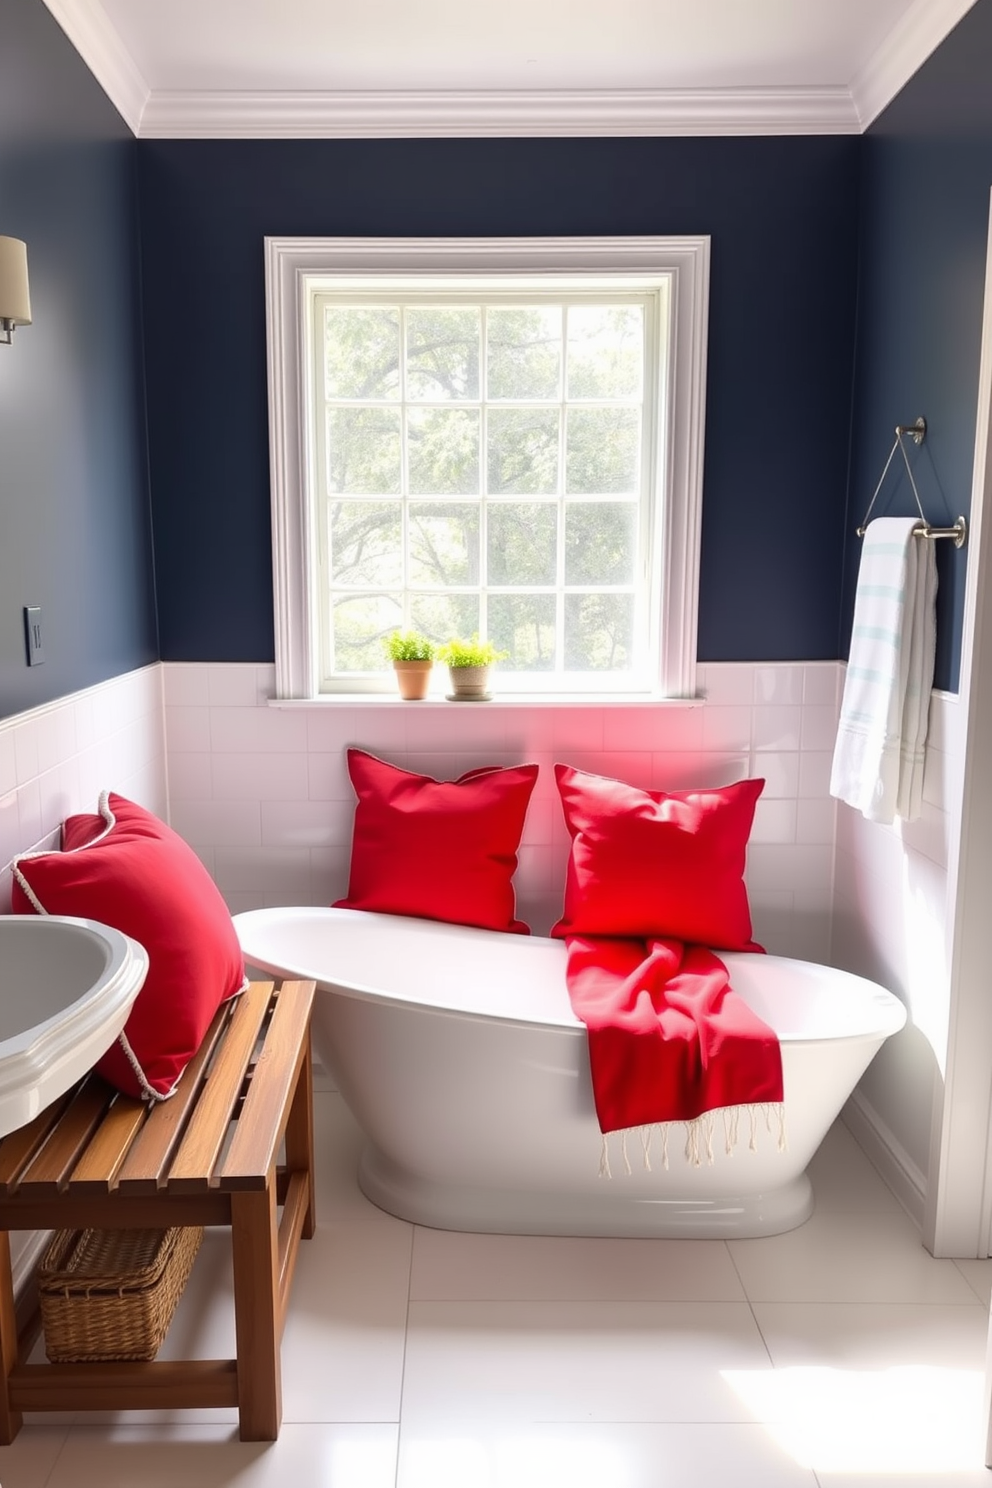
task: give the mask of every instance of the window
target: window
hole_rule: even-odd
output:
[[[708,239],[464,240],[270,240],[266,243],[278,693],[287,699],[394,690],[379,642],[391,629],[413,627],[439,640],[479,632],[509,654],[501,666],[504,690],[542,696],[685,696],[693,690],[704,393]]]

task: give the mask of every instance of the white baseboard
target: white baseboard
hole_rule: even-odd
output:
[[[869,1101],[857,1089],[842,1110],[842,1119],[860,1146],[914,1222],[922,1232],[927,1190],[927,1177],[909,1155]]]

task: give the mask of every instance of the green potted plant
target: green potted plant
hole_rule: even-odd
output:
[[[457,701],[476,701],[487,700],[490,696],[488,688],[490,666],[510,653],[498,650],[491,641],[480,641],[477,634],[469,640],[453,639],[445,643],[436,650],[437,658],[447,664],[452,689],[449,699]]]
[[[420,700],[427,696],[436,648],[433,642],[425,636],[414,631],[395,631],[384,638],[383,645],[393,665],[401,698],[408,700]]]

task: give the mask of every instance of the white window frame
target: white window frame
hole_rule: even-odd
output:
[[[660,627],[658,674],[647,691],[623,695],[658,699],[694,697],[695,685],[709,284],[709,237],[672,237],[443,239],[265,238],[276,689],[278,700],[341,701],[348,693],[319,693],[314,564],[310,557],[314,540],[311,408],[307,390],[312,362],[310,296],[331,278],[367,285],[388,277],[425,277],[441,283],[465,276],[519,276],[520,281],[611,283],[614,287],[670,274],[672,362],[663,405],[657,409],[658,446],[669,451],[657,464],[655,547],[659,560],[657,623]],[[562,694],[529,692],[528,700],[544,705]],[[581,698],[597,702],[618,694],[586,690]]]

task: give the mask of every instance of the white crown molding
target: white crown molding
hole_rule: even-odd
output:
[[[99,0],[44,0],[47,7],[135,135],[151,138],[366,138],[389,137],[795,135],[860,133],[875,119],[973,5],[976,0],[918,0],[846,87],[590,91],[416,92],[389,91],[340,93],[151,91]]]
[[[148,86],[98,0],[45,0],[45,4],[132,132],[137,136],[149,94]]]
[[[916,0],[899,25],[891,31],[882,44],[851,80],[851,93],[861,128],[863,132],[887,106],[974,4],[976,0]]]
[[[150,96],[139,129],[142,138],[321,138],[545,136],[776,135],[859,133],[860,125],[850,93],[844,87],[774,89],[581,91],[288,93],[284,92],[158,92]]]

